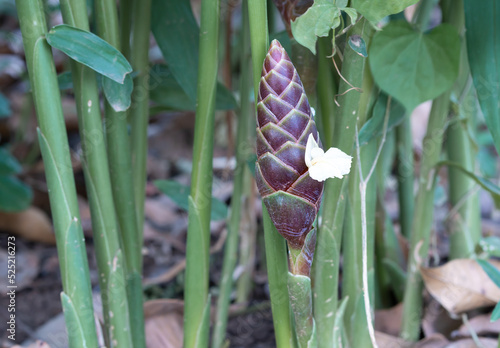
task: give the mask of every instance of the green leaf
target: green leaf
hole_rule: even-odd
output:
[[[398,13],[404,10],[405,8],[418,2],[418,0],[352,0],[350,6],[354,8],[372,23],[375,24],[385,17],[389,15]]]
[[[106,99],[115,111],[119,112],[122,111],[126,111],[130,107],[131,103],[131,96],[133,89],[133,81],[130,74],[126,75],[123,85],[115,81],[104,76],[103,75],[102,81],[102,85],[103,89]]]
[[[402,300],[404,296],[404,288],[406,280],[406,273],[397,263],[392,260],[388,258],[383,258],[382,262],[389,275],[389,278],[393,280],[391,283],[394,292],[398,301]]]
[[[183,185],[175,181],[171,180],[158,180],[154,182],[156,187],[175,202],[178,206],[184,210],[188,211],[189,205],[190,186]],[[220,220],[226,219],[228,211],[227,205],[223,202],[213,197],[212,196],[211,207],[212,207],[211,214],[211,220],[215,221]]]
[[[118,50],[96,35],[87,31],[63,24],[54,27],[47,33],[46,37],[47,41],[51,46],[60,50],[73,59],[89,67],[99,73],[119,83],[124,83],[127,74],[132,73],[132,68],[127,60]]]
[[[448,161],[442,161],[437,164],[437,166],[444,166],[442,165],[451,166],[457,168],[472,179],[484,189],[490,193],[494,201],[496,207],[500,209],[500,187],[497,186],[490,181],[467,170],[463,167],[460,164]]]
[[[370,48],[370,67],[375,81],[381,89],[398,100],[410,111],[422,102],[435,98],[450,88],[456,79],[458,74],[460,51],[460,40],[456,30],[452,25],[442,24],[434,29],[428,35],[414,30],[406,21],[396,21],[390,23],[381,31],[374,35]]]
[[[196,102],[189,97],[176,79],[171,71],[167,66],[158,64],[154,66],[150,70],[150,97],[152,101],[156,103],[155,110],[195,110]],[[226,87],[217,82],[216,103],[216,110],[231,110],[236,108],[237,104],[233,95]]]
[[[356,53],[365,58],[368,56],[367,51],[366,44],[364,40],[361,36],[357,35],[354,35],[350,36],[348,41],[349,45]]]
[[[7,175],[19,173],[21,172],[22,168],[21,166],[15,157],[11,155],[9,151],[4,147],[0,147],[0,175]]]
[[[343,320],[345,309],[346,309],[349,298],[349,296],[345,296],[341,301],[335,314],[335,318],[333,330],[333,337],[332,342],[339,342],[341,337],[341,334],[344,329],[344,318]]]
[[[500,26],[500,8],[498,0],[483,0],[479,1],[471,0],[464,0],[464,6],[467,48],[470,68],[481,109],[485,118],[486,123],[493,136],[496,149],[500,154],[500,108],[498,102],[500,99],[500,42],[499,38]]]
[[[383,132],[384,121],[387,107],[388,95],[381,92],[374,105],[371,118],[364,124],[359,133],[359,139],[360,145],[364,145],[370,142],[374,138],[380,136]],[[391,99],[389,106],[389,117],[387,127],[387,133],[402,122],[406,115],[406,111],[403,105],[398,102],[394,99]]]
[[[500,319],[500,302],[498,302],[493,311],[491,316],[490,321],[493,322],[499,319]]]
[[[334,0],[315,0],[314,3],[306,12],[291,23],[291,27],[293,35],[297,42],[306,47],[314,54],[316,54],[316,45],[317,37],[323,37],[328,36],[330,30],[337,28],[340,24],[340,20],[341,12],[334,2]]]
[[[67,328],[72,328],[68,331],[67,329],[68,335],[69,346],[74,347],[81,347],[83,348],[88,347],[86,341],[86,336],[84,331],[77,311],[70,297],[65,293],[61,291],[61,301],[64,314],[65,323]]]
[[[185,0],[179,1],[152,0],[152,7],[151,29],[166,62],[174,77],[192,102],[196,102],[198,68],[199,34],[199,28],[191,8],[190,2]]]
[[[9,100],[6,98],[4,94],[0,93],[0,119],[3,118],[10,116],[12,111],[11,110]]]
[[[499,270],[486,260],[478,259],[477,261],[481,267],[488,276],[495,284],[496,286],[500,288],[500,270]]]
[[[29,186],[26,185],[18,179],[16,177],[0,175],[0,210],[8,212],[15,212],[24,210],[28,208],[31,203],[33,196],[32,191]]]
[[[66,71],[61,73],[57,75],[57,77],[59,89],[62,91],[69,90],[73,88],[72,74],[71,71]]]

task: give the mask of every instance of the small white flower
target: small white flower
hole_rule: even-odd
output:
[[[328,178],[341,178],[345,175],[349,174],[351,166],[352,157],[346,154],[337,148],[329,148],[326,153],[319,147],[312,134],[310,134],[307,142],[305,154],[305,162],[309,170],[309,174],[311,178],[320,182],[325,180]]]

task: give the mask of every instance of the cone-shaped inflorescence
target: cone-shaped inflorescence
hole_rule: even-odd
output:
[[[311,230],[319,208],[323,189],[323,183],[310,178],[305,161],[305,151],[308,138],[310,134],[320,143],[317,130],[303,86],[296,70],[284,49],[278,41],[274,40],[265,59],[260,83],[257,110],[257,153],[256,178],[259,190],[271,218],[278,231],[287,241],[291,249],[303,249],[306,237]],[[302,255],[312,259],[315,238],[307,238],[308,242],[304,249],[308,255]]]

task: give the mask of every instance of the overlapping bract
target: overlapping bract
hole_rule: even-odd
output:
[[[274,40],[265,59],[260,83],[257,110],[257,154],[256,177],[258,188],[272,220],[277,229],[288,242],[292,248],[302,248],[306,236],[311,229],[319,208],[324,184],[310,178],[305,161],[305,148],[310,133],[319,144],[318,133],[305,92],[297,72],[286,52],[278,41]]]

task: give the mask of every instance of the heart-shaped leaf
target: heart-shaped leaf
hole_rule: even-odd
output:
[[[422,102],[435,98],[450,88],[456,79],[458,74],[460,51],[460,41],[457,31],[452,25],[442,24],[427,34],[416,31],[405,21],[395,21],[386,26],[383,30],[375,34],[370,47],[369,56],[370,67],[375,81],[384,91],[398,100],[410,111]]]
[[[375,24],[385,17],[389,15],[398,13],[402,11],[407,7],[419,1],[417,0],[352,0],[350,5],[371,22]]]
[[[306,47],[314,54],[316,54],[316,42],[318,37],[323,37],[327,36],[330,30],[334,29],[340,25],[340,17],[341,13],[334,0],[315,0],[314,3],[306,12],[291,23],[291,27],[293,35],[297,42]]]

